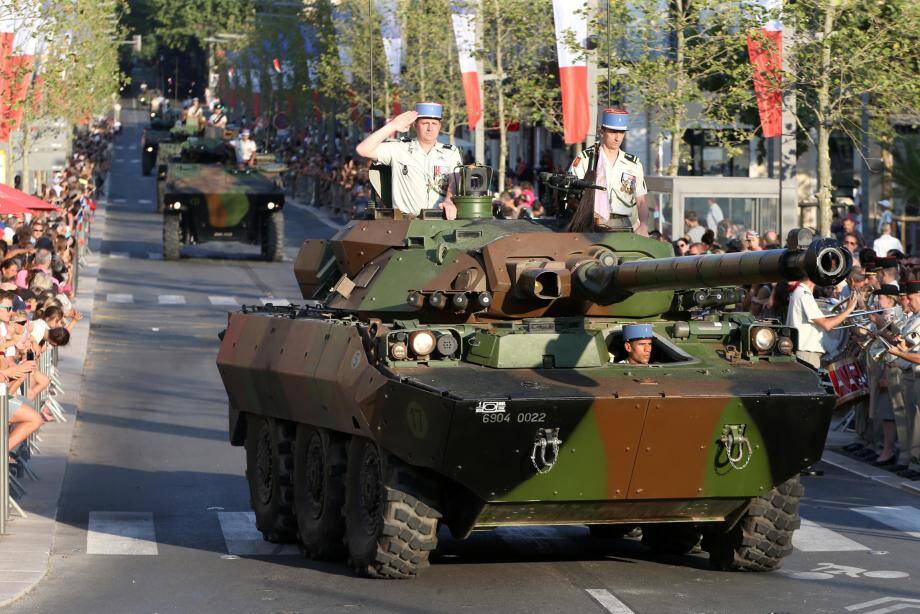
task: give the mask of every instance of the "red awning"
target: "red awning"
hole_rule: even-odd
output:
[[[0,184],[0,203],[6,204],[11,203],[20,209],[32,211],[47,210],[55,211],[59,208],[48,202],[1,183]]]

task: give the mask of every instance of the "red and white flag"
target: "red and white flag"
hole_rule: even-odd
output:
[[[24,106],[32,80],[35,63],[36,50],[39,44],[40,15],[38,6],[31,4],[12,13],[0,13],[0,141],[6,141],[22,117]]]
[[[562,99],[564,138],[566,144],[572,144],[584,141],[590,129],[589,122],[589,113],[587,59],[585,53],[588,15],[585,3],[571,0],[553,0],[553,10]]]
[[[467,109],[467,123],[470,130],[474,129],[483,112],[477,64],[474,54],[475,46],[475,22],[476,18],[475,9],[471,6],[453,4],[452,9],[452,21],[458,53]]]
[[[767,18],[759,29],[748,34],[748,50],[753,69],[753,81],[762,130],[762,137],[767,138],[782,136],[782,92],[781,88],[782,62],[781,52],[782,46],[782,27],[778,20],[768,18],[774,15],[781,6],[781,0],[758,0]]]

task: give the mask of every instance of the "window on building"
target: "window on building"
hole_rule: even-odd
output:
[[[684,141],[689,150],[685,162],[681,164],[678,174],[688,176],[730,176],[745,177],[749,176],[750,159],[749,148],[746,142],[741,144],[741,153],[734,156],[729,156],[727,150],[718,143],[715,130],[707,130],[695,129],[686,131]]]

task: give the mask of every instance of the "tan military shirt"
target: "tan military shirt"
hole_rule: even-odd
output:
[[[392,175],[392,197],[394,209],[417,216],[422,209],[439,207],[447,194],[450,178],[456,168],[463,164],[459,149],[451,145],[438,142],[426,153],[416,139],[406,141],[398,140],[385,141],[377,148],[377,161],[391,167]]]
[[[601,219],[609,219],[611,214],[629,216],[634,228],[638,226],[637,199],[647,193],[643,167],[637,156],[618,150],[616,160],[610,161],[608,156],[604,156],[605,167],[603,171],[605,179],[604,184],[600,184],[601,169],[597,172],[598,184],[605,185],[609,210],[606,216],[601,215]],[[591,147],[582,151],[574,160],[567,171],[582,180],[587,173],[590,165],[590,158],[595,148]]]

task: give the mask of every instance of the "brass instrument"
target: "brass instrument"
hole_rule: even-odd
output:
[[[872,340],[866,347],[869,358],[875,362],[883,362],[889,365],[893,363],[899,358],[887,350],[897,345],[896,338],[916,332],[907,328],[911,315],[904,313],[899,306],[892,309],[896,312],[882,327],[877,329],[871,336]]]

